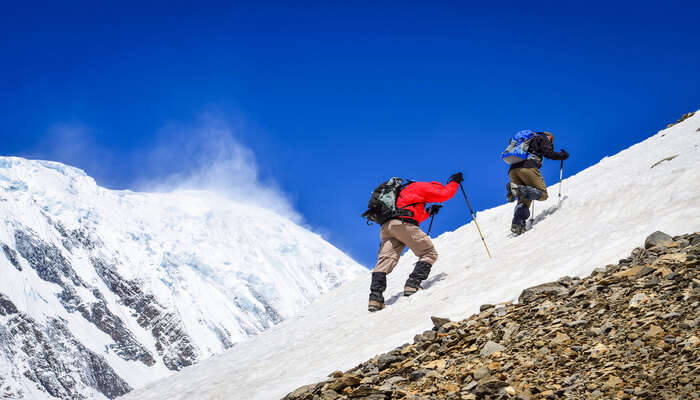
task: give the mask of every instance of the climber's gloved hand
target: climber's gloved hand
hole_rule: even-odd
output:
[[[462,172],[458,172],[454,174],[448,179],[448,183],[451,182],[455,182],[459,184],[461,184],[463,181],[464,180]]]
[[[426,208],[426,211],[430,216],[437,215],[442,205],[436,204],[434,204]]]

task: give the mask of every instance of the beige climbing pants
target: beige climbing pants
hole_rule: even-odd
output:
[[[517,168],[509,171],[509,175],[510,181],[518,185],[523,185],[533,187],[541,191],[542,194],[538,201],[545,201],[548,197],[547,188],[539,169],[535,168]],[[531,200],[523,199],[519,199],[519,203],[524,203],[529,208],[531,204]]]
[[[432,242],[429,237],[418,226],[393,219],[382,225],[380,233],[380,247],[378,256],[378,260],[373,272],[384,272],[388,274],[392,272],[407,245],[419,259],[433,265],[437,259],[438,255]]]

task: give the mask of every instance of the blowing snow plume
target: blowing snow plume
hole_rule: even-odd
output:
[[[151,192],[170,192],[188,190],[199,190],[219,193],[237,202],[257,205],[288,217],[297,222],[301,220],[300,216],[293,208],[286,196],[274,181],[261,179],[255,153],[237,140],[231,127],[226,123],[208,118],[205,122],[193,128],[172,127],[164,130],[156,147],[146,155],[148,175],[160,177],[156,179],[151,178],[139,184],[139,190]]]

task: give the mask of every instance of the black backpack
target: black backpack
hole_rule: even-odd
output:
[[[362,218],[366,218],[368,226],[372,222],[382,225],[391,219],[402,216],[412,216],[411,212],[403,209],[397,208],[396,204],[400,191],[412,182],[403,184],[403,180],[397,177],[393,177],[376,187],[372,194],[368,203],[368,209],[362,214]]]

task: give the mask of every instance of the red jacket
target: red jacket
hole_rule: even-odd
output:
[[[436,182],[414,182],[405,187],[400,193],[396,203],[397,207],[411,211],[414,215],[411,217],[402,217],[399,219],[404,219],[408,221],[413,220],[419,224],[430,217],[425,210],[426,203],[444,202],[454,196],[459,186],[456,182],[449,182],[446,186]]]

